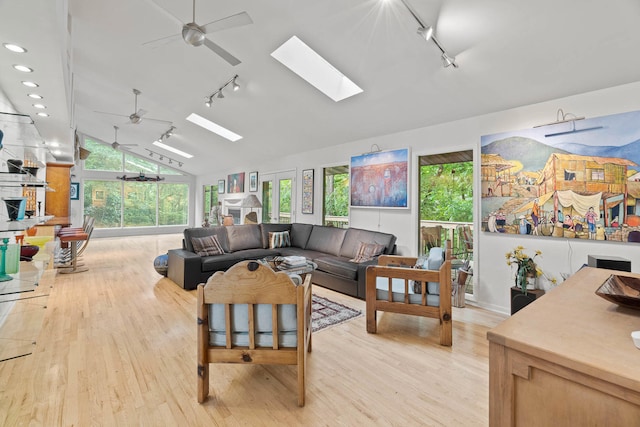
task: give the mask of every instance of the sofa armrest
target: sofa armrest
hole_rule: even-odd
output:
[[[358,264],[357,279],[357,294],[358,298],[365,299],[366,295],[366,275],[367,267],[372,266],[378,265],[378,261],[380,257],[379,257],[372,260],[364,262]]]
[[[202,257],[192,252],[182,249],[170,249],[168,252],[168,264],[167,277],[183,288],[186,289],[195,289],[198,283],[201,269]]]

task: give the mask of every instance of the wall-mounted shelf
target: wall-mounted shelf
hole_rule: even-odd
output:
[[[46,215],[44,216],[35,216],[31,218],[26,218],[22,220],[13,221],[5,220],[4,221],[0,220],[0,232],[13,231],[22,231],[32,227],[36,225],[45,223],[53,218],[53,215]]]

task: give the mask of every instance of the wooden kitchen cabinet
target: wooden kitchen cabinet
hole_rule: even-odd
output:
[[[491,426],[597,426],[640,426],[640,349],[635,347],[630,336],[632,331],[640,330],[640,311],[621,307],[596,295],[595,290],[612,274],[639,277],[640,275],[618,271],[593,268],[583,268],[573,276],[530,306],[520,311],[488,332],[489,346],[489,417]]]
[[[47,215],[52,215],[56,218],[60,217],[67,218],[71,216],[70,207],[70,169],[75,165],[71,164],[47,163],[46,168],[46,179],[48,186],[54,190],[46,192],[45,199],[45,209]]]

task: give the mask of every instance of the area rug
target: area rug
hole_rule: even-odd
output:
[[[312,297],[312,331],[315,332],[322,330],[331,326],[334,326],[361,315],[362,311],[348,307],[342,304],[331,301],[323,297],[318,296],[314,294]]]

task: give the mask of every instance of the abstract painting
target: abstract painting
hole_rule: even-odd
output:
[[[350,207],[397,208],[408,208],[408,169],[409,149],[400,149],[398,150],[373,152],[351,157],[350,170]]]

